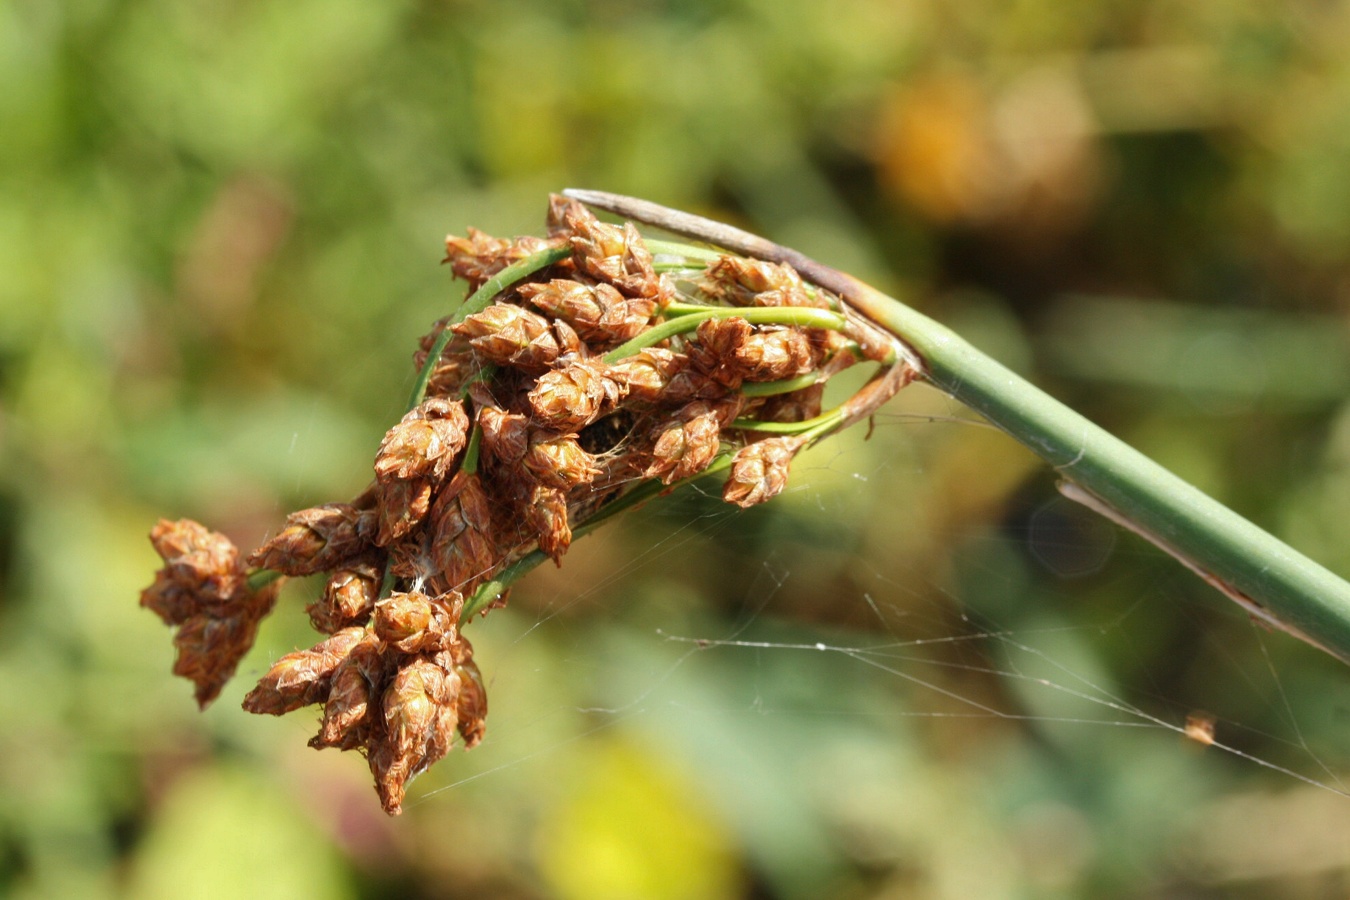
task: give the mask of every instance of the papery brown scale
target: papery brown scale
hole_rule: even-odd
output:
[[[600,471],[591,455],[582,449],[575,434],[558,434],[546,431],[533,431],[529,447],[522,461],[523,468],[540,484],[565,490],[569,490],[583,484],[589,483]]]
[[[744,379],[753,382],[775,381],[794,377],[812,370],[815,360],[811,344],[802,330],[796,328],[771,326],[757,329],[733,350],[733,364]]]
[[[398,670],[382,697],[384,724],[383,742],[372,749],[368,758],[385,811],[393,816],[400,813],[408,782],[446,754],[450,749],[457,724],[456,698],[459,688],[459,676],[427,659],[416,657]]]
[[[327,701],[332,673],[367,633],[363,627],[351,627],[339,631],[310,649],[287,654],[276,661],[255,687],[244,699],[242,706],[246,711],[257,714],[280,715],[305,706]]]
[[[377,566],[371,563],[360,563],[336,570],[330,574],[322,596],[306,608],[314,628],[323,633],[334,633],[345,627],[362,624],[368,619],[378,595],[382,576]]]
[[[426,516],[432,499],[433,485],[429,478],[397,479],[381,484],[378,533],[375,539],[376,546],[386,547],[408,534],[422,522]]]
[[[567,223],[570,217],[593,217],[588,208],[578,201],[559,194],[550,194],[546,219],[547,234],[552,238],[569,237],[573,234],[572,227]]]
[[[541,376],[527,398],[537,423],[545,427],[561,431],[579,431],[619,405],[627,393],[627,386],[610,375],[609,366],[599,359],[586,359],[549,371]]]
[[[249,556],[249,564],[295,576],[302,576],[337,567],[367,549],[359,527],[361,513],[349,504],[336,503],[299,511],[289,515],[281,532],[266,542]]]
[[[356,749],[364,744],[369,730],[370,708],[371,700],[383,686],[385,662],[381,657],[378,639],[369,630],[332,672],[329,691],[319,732],[308,744],[316,749],[334,747],[344,750]]]
[[[469,424],[462,402],[432,397],[407,413],[400,422],[387,432],[377,452],[374,467],[377,478],[383,482],[395,479],[430,478],[433,482],[442,479],[466,444]]]
[[[729,477],[723,488],[723,500],[746,508],[764,502],[781,492],[787,483],[791,461],[805,443],[798,435],[766,438],[741,448],[734,457]]]
[[[539,549],[561,566],[561,558],[570,545],[572,534],[568,519],[568,506],[566,493],[558,488],[535,485],[525,508],[525,518],[537,536]]]
[[[513,304],[496,303],[452,326],[454,333],[467,337],[475,352],[496,365],[518,366],[536,374],[546,370],[562,352],[546,318]]]

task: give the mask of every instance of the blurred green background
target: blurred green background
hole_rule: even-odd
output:
[[[421,777],[403,818],[385,820],[359,757],[305,748],[314,717],[251,718],[237,701],[274,657],[313,642],[302,609],[317,587],[295,583],[220,703],[198,715],[187,683],[170,677],[170,633],[135,602],[158,563],[144,535],[158,516],[198,518],[252,547],[292,509],[355,495],[380,437],[402,411],[416,338],[463,294],[438,263],[445,232],[540,233],[547,192],[574,185],[634,194],[750,227],[897,293],[1334,570],[1350,574],[1350,341],[1350,2],[1057,2],[423,0],[0,0],[0,684],[0,896],[19,897],[1327,897],[1350,894],[1350,803],[1333,791],[1350,762],[1350,671],[1311,649],[1263,632],[1177,564],[1058,500],[1050,477],[1024,450],[921,387],[904,392],[874,429],[828,442],[797,463],[792,490],[763,509],[733,513],[709,489],[672,496],[577,544],[563,569],[534,572],[504,610],[471,627],[492,702],[486,743]],[[1288,773],[1184,740],[1173,730],[1199,709],[1216,716],[1219,740]]]

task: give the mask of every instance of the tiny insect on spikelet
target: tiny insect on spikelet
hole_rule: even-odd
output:
[[[150,537],[165,564],[140,601],[178,629],[176,673],[193,680],[200,705],[212,702],[249,648],[285,576],[326,575],[326,588],[307,610],[322,641],[278,659],[243,702],[249,712],[279,715],[307,706],[322,706],[322,720],[310,746],[363,752],[386,812],[399,814],[409,780],[446,755],[457,737],[467,749],[482,740],[487,706],[483,680],[462,629],[470,617],[503,605],[509,584],[544,558],[560,563],[572,540],[617,512],[701,474],[729,470],[722,497],[742,508],[765,502],[784,489],[794,455],[817,438],[869,415],[913,376],[893,340],[786,265],[668,244],[656,255],[632,225],[607,225],[578,202],[552,197],[546,238],[496,239],[476,230],[447,240],[447,261],[473,292],[459,313],[436,322],[413,357],[420,375],[407,414],[387,432],[376,453],[370,486],[355,499],[297,511],[243,563],[229,540],[191,521],[159,522]],[[859,393],[832,410],[822,410],[823,382],[860,360],[879,363],[878,373]]]

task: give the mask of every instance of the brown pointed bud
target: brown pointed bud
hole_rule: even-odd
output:
[[[446,238],[446,256],[444,262],[451,264],[455,275],[469,282],[472,289],[476,289],[489,278],[509,265],[545,248],[548,242],[531,235],[510,240],[494,238],[474,228],[468,228],[467,237],[463,238],[451,235]]]
[[[811,342],[800,328],[769,326],[757,329],[735,348],[733,355],[734,363],[745,380],[753,382],[775,381],[794,377],[810,371],[816,363]]]
[[[547,319],[513,304],[496,303],[452,326],[455,333],[468,338],[475,351],[494,364],[520,367],[534,373],[545,371],[560,355],[561,349]]]
[[[582,360],[551,370],[540,377],[527,397],[538,425],[560,431],[578,431],[612,410],[622,401],[627,392],[626,387],[610,375],[608,366],[597,358]]]
[[[667,484],[690,477],[702,471],[715,457],[719,446],[720,420],[719,409],[706,401],[693,401],[680,408],[671,418],[659,424],[653,432],[655,438],[651,461],[644,474],[649,478],[655,477]]]
[[[471,749],[481,741],[485,731],[485,720],[488,710],[486,690],[480,670],[471,658],[471,647],[468,656],[461,664],[455,666],[454,670],[460,679],[460,690],[457,700],[458,729],[463,740],[465,749]],[[467,645],[467,641],[461,640],[461,645]]]
[[[430,506],[433,486],[431,480],[426,477],[406,480],[395,480],[381,484],[378,533],[375,540],[377,546],[386,547],[410,533],[426,516]]]
[[[399,815],[408,782],[446,754],[451,747],[457,724],[457,698],[459,691],[459,676],[428,659],[419,657],[412,660],[398,670],[381,698],[385,729],[382,742],[370,749],[369,761],[385,811],[391,815]]]
[[[369,726],[371,700],[383,686],[386,663],[380,654],[378,637],[367,630],[362,638],[348,653],[331,673],[329,692],[319,733],[308,743],[316,749],[331,747],[347,750],[361,746],[365,741]]]
[[[281,580],[276,580],[255,592],[250,592],[244,582],[228,603],[226,614],[199,613],[183,623],[175,635],[174,644],[177,651],[173,672],[194,682],[197,702],[203,709],[215,699],[233,674],[239,662],[253,645],[260,621],[271,611],[281,586]]]
[[[524,511],[529,526],[537,535],[539,549],[561,566],[561,557],[570,545],[572,534],[568,520],[568,508],[566,492],[558,488],[538,484],[534,485]]]
[[[253,552],[248,561],[253,565],[295,576],[302,576],[334,568],[363,552],[367,548],[359,530],[360,512],[349,504],[336,503],[299,511],[288,515],[284,529]]]
[[[735,355],[739,348],[750,338],[753,329],[745,319],[737,317],[707,319],[700,323],[694,340],[689,343],[687,350],[693,368],[699,373],[705,375],[729,390],[739,389],[742,377]]]
[[[478,423],[482,430],[482,450],[494,461],[504,466],[514,465],[520,461],[528,450],[529,438],[529,421],[526,416],[508,412],[494,406],[481,406],[478,415]]]
[[[572,233],[570,240],[574,259],[582,270],[596,279],[612,284],[625,294],[634,297],[656,298],[660,292],[660,284],[654,268],[652,258],[636,228],[629,222],[621,227],[602,223],[587,211],[583,214],[571,212],[565,213],[565,223]]]
[[[656,300],[648,298],[626,298],[615,288],[605,283],[591,285],[569,280],[556,279],[545,284],[527,284],[518,289],[522,298],[544,313],[569,324],[584,341],[601,346],[616,345],[634,337],[646,327],[656,310]]]
[[[242,705],[245,710],[257,714],[280,715],[308,705],[325,702],[328,696],[332,673],[367,632],[361,627],[351,627],[339,631],[312,648],[287,654],[276,661],[251,692],[245,697]]]
[[[462,402],[431,397],[406,414],[401,421],[387,432],[376,455],[374,469],[378,480],[385,481],[426,477],[438,482],[442,479],[467,441],[469,422]]]
[[[724,255],[707,268],[705,280],[700,286],[705,294],[733,305],[814,305],[806,292],[800,275],[790,266],[759,260]],[[804,302],[756,304],[756,295],[773,291],[783,292],[785,298],[800,296]]]
[[[534,431],[531,436],[530,446],[522,461],[523,468],[539,483],[564,490],[569,490],[579,485],[589,483],[600,471],[591,455],[582,449],[575,434],[560,435],[545,431]]]
[[[479,580],[491,574],[504,561],[494,539],[490,505],[478,475],[460,471],[439,495],[432,513],[429,531],[431,538],[430,554],[432,569],[436,574],[433,584],[447,591],[470,592]]]
[[[625,386],[630,399],[645,402],[670,401],[670,387],[674,379],[690,365],[688,356],[663,348],[647,348],[610,366],[609,375]]]
[[[404,653],[436,652],[458,639],[457,625],[463,605],[462,596],[455,592],[434,597],[418,592],[396,592],[377,603],[372,622],[373,631],[387,644]]]
[[[788,480],[790,463],[805,442],[800,436],[792,435],[766,438],[741,448],[734,457],[730,475],[723,489],[723,500],[745,508],[764,502],[781,492]]]
[[[331,634],[349,626],[365,624],[378,597],[382,576],[377,566],[370,563],[358,563],[352,566],[336,570],[330,574],[323,595],[307,608],[312,624],[318,631]]]
[[[227,602],[239,588],[244,576],[237,548],[228,538],[193,521],[184,519],[176,521],[160,520],[149,534],[152,544],[165,563],[153,583],[142,592],[140,603],[157,614],[168,626],[181,624],[200,612]]]

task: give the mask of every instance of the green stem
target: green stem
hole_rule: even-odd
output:
[[[845,317],[838,313],[811,307],[709,307],[677,316],[651,328],[605,355],[605,363],[614,363],[676,335],[695,330],[705,319],[740,317],[753,324],[777,324],[803,327],[842,330],[847,324]]]
[[[789,393],[809,387],[820,381],[822,375],[817,369],[805,374],[792,378],[775,381],[761,382],[747,382],[743,384],[740,390],[741,395],[748,398],[774,396]]]
[[[973,409],[1051,464],[1066,481],[1065,495],[1090,506],[1163,548],[1265,623],[1281,629],[1350,662],[1350,584],[1171,473],[979,351],[949,329],[885,294],[797,252],[735,228],[636,199],[596,192],[570,191],[569,195],[598,208],[744,254],[793,266],[808,280],[843,297],[848,304],[906,344],[912,365],[933,385]]]

